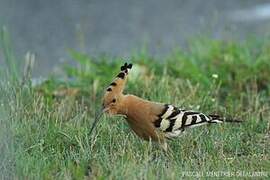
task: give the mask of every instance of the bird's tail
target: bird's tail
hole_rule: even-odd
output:
[[[209,115],[207,116],[211,118],[210,119],[209,123],[225,123],[223,122],[227,123],[225,122],[234,123],[240,123],[244,121],[242,121],[237,119],[222,117],[218,115]]]

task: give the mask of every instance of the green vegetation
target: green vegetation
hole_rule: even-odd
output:
[[[153,144],[141,140],[132,133],[124,119],[120,117],[109,118],[104,115],[93,135],[89,136],[89,130],[96,112],[100,105],[100,100],[106,87],[116,75],[120,67],[126,60],[104,56],[96,58],[70,50],[70,55],[78,65],[73,67],[67,65],[63,68],[66,75],[62,77],[50,76],[47,81],[35,86],[31,85],[31,81],[22,84],[18,78],[19,71],[14,71],[16,67],[15,61],[9,50],[9,43],[3,41],[4,33],[1,39],[10,76],[1,82],[0,152],[0,178],[35,179],[81,179],[85,178],[110,179],[178,179],[186,175],[193,177],[202,175],[205,177],[210,176],[209,172],[266,172],[262,177],[270,176],[270,95],[270,40],[239,43],[205,39],[201,39],[191,42],[189,47],[185,50],[176,50],[162,60],[157,59],[152,57],[144,50],[133,55],[130,60],[135,65],[129,76],[126,92],[134,94],[150,100],[175,104],[176,105],[209,113],[216,113],[244,120],[243,124],[227,124],[204,126],[190,130],[180,138],[169,143],[172,150],[172,157],[167,157]],[[1,75],[6,74],[6,70],[1,69]]]

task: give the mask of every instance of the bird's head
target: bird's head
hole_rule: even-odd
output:
[[[116,77],[112,83],[108,86],[104,95],[102,104],[103,108],[103,112],[108,113],[106,114],[112,115],[119,114],[124,105],[124,100],[125,96],[123,94],[124,87],[127,79],[127,76],[129,72],[132,67],[132,64],[129,64],[125,63],[122,67],[121,65],[121,70]]]

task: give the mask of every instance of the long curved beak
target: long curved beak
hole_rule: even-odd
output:
[[[96,126],[98,122],[101,118],[103,114],[103,113],[107,111],[107,108],[103,108],[103,106],[98,112],[95,117],[95,119],[91,128],[89,132],[90,137],[92,133],[92,132]]]

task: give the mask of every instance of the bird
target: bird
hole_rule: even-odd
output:
[[[132,68],[132,63],[126,63],[120,67],[120,71],[115,78],[109,85],[106,89],[104,95],[102,99],[102,105],[101,112],[110,115],[108,116],[120,115],[124,116],[128,124],[135,134],[141,138],[147,141],[151,141],[158,142],[161,146],[164,151],[167,152],[168,148],[167,140],[174,139],[180,136],[187,129],[207,124],[213,124],[227,122],[242,122],[238,120],[228,119],[224,117],[217,115],[207,115],[203,113],[191,110],[182,109],[171,104],[150,101],[131,94],[124,94],[123,91],[127,82],[127,78],[129,73]],[[91,131],[92,131],[96,123],[93,124]],[[95,122],[101,117],[99,115]]]

